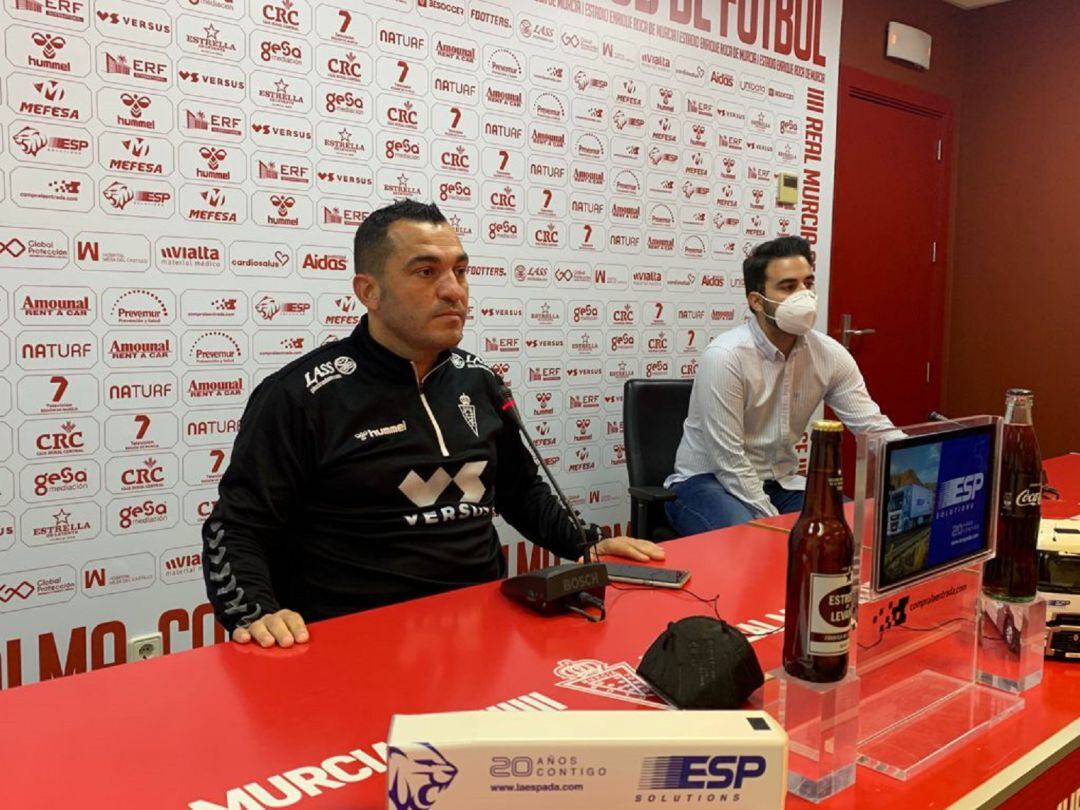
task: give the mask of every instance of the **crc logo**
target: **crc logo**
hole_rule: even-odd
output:
[[[554,223],[549,223],[544,226],[535,230],[533,236],[535,243],[540,246],[549,247],[558,247],[560,244],[560,233],[557,227]]]
[[[60,426],[61,430],[57,432],[47,432],[39,434],[35,439],[34,445],[38,452],[43,455],[74,453],[81,452],[85,447],[84,434],[73,421],[69,420]]]
[[[618,325],[632,325],[637,322],[635,307],[630,303],[626,303],[611,310],[611,323]]]
[[[412,101],[406,100],[400,105],[388,105],[386,112],[386,120],[389,125],[414,130],[419,129],[420,120],[419,113]]]
[[[471,171],[473,156],[465,145],[458,145],[452,149],[442,152],[440,156],[440,165],[447,170],[467,172]]]
[[[146,459],[137,467],[124,469],[120,475],[120,481],[124,488],[150,488],[163,486],[165,482],[164,468],[159,464],[157,459],[151,457]]]
[[[265,3],[261,8],[262,24],[290,31],[302,33],[303,20],[300,11],[291,0],[281,0],[281,3]]]
[[[343,57],[330,57],[327,61],[327,70],[331,78],[337,78],[349,81],[364,81],[366,77],[363,63],[359,61],[357,55],[350,51]]]
[[[488,195],[488,204],[491,209],[498,210],[517,212],[518,208],[518,203],[517,196],[513,187],[507,185],[492,191]]]

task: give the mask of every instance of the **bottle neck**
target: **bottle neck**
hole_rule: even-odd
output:
[[[1033,415],[1032,417],[1033,404],[1030,398],[1024,397],[1022,398],[1009,398],[1006,402],[1006,407],[1005,420],[1007,424],[1033,425]]]
[[[807,487],[802,515],[812,515],[818,517],[843,517],[843,501],[840,445],[842,433],[837,432],[815,432],[812,438],[811,454],[807,476]]]

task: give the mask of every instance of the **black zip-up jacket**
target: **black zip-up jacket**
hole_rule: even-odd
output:
[[[387,350],[369,335],[366,316],[350,337],[318,348],[271,375],[254,390],[243,415],[228,469],[220,482],[218,502],[203,527],[203,569],[209,597],[218,619],[228,631],[286,607],[313,621],[504,577],[505,564],[492,519],[496,512],[528,538],[566,559],[580,557],[579,540],[567,513],[544,482],[513,424],[500,412],[497,376],[475,356],[457,349],[444,352],[421,381],[411,363]]]

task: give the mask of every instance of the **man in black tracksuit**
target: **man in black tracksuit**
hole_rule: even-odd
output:
[[[369,311],[350,337],[316,349],[268,377],[250,396],[214,511],[203,526],[204,576],[217,617],[236,641],[286,645],[309,638],[304,623],[504,577],[505,565],[492,519],[496,512],[531,540],[570,560],[581,556],[580,539],[565,510],[542,479],[513,425],[500,411],[499,379],[480,359],[457,348],[467,311],[467,258],[455,233],[435,207],[408,201],[374,212],[356,233],[354,290]],[[653,543],[610,537],[597,550],[640,560],[664,556]]]

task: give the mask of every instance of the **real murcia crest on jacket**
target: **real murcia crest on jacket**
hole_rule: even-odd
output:
[[[347,356],[339,356],[333,360],[321,363],[305,373],[305,383],[310,393],[314,393],[328,383],[354,373],[357,367],[356,361]]]
[[[459,409],[466,422],[474,434],[478,437],[478,426],[475,406],[471,403],[471,399],[468,395],[463,393],[459,398]]]

